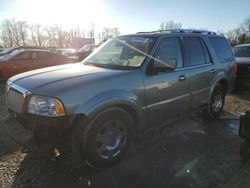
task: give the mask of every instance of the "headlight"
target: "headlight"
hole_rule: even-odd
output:
[[[39,116],[54,117],[63,116],[65,115],[65,111],[63,106],[61,102],[57,99],[49,97],[32,95],[30,98],[28,104],[27,112],[31,113],[32,114],[41,115]]]

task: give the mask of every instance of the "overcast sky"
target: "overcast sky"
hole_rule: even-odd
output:
[[[39,22],[42,24],[49,24],[56,23],[66,27],[78,26],[86,29],[90,23],[95,23],[97,29],[100,29],[105,26],[113,27],[116,26],[120,28],[122,34],[133,33],[139,31],[143,31],[158,30],[161,22],[167,20],[171,20],[182,23],[183,28],[195,28],[206,29],[216,31],[218,30],[227,31],[236,27],[247,18],[250,17],[250,0],[164,0],[83,0],[0,0],[0,21],[6,18],[15,18],[18,20],[24,20],[30,22]]]

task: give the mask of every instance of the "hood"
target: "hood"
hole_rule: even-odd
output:
[[[246,64],[250,64],[250,57],[236,57],[236,63]]]
[[[9,81],[15,83],[20,86],[30,91],[32,91],[38,88],[39,88],[39,90],[43,88],[48,88],[50,84],[51,85],[56,85],[60,81],[60,85],[64,85],[66,89],[67,86],[82,83],[88,80],[92,80],[97,78],[100,79],[109,75],[114,75],[115,73],[124,72],[120,70],[116,70],[106,69],[98,67],[86,65],[84,65],[81,63],[76,63],[74,64],[70,64],[51,67],[47,68],[39,69],[36,70],[23,73],[10,78]],[[53,87],[50,87],[52,89],[53,91]]]

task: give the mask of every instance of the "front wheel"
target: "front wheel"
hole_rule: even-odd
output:
[[[111,108],[102,112],[98,115],[90,122],[89,127],[86,131],[83,147],[87,163],[91,166],[96,168],[100,168],[109,166],[119,161],[126,153],[132,140],[133,130],[132,131],[133,122],[132,118],[127,112],[122,109],[118,108]]]
[[[226,94],[224,86],[218,83],[214,88],[212,92],[210,102],[208,108],[210,109],[208,109],[210,117],[216,117],[220,115],[223,109],[224,104],[225,100],[225,94]]]

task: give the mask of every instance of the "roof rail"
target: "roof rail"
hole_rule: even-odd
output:
[[[175,29],[171,30],[171,33],[191,33],[206,34],[217,35],[216,32],[204,30],[200,30],[190,29]]]
[[[204,34],[217,35],[216,32],[204,30],[200,30],[188,29],[173,29],[171,30],[158,30],[154,31],[142,32],[137,32],[137,34],[150,33],[160,33],[164,32],[171,33],[191,33]]]
[[[141,32],[137,32],[137,34],[143,33],[141,34],[146,33],[155,33],[168,32],[169,32],[170,34],[171,30],[157,30],[153,31],[149,31]]]

